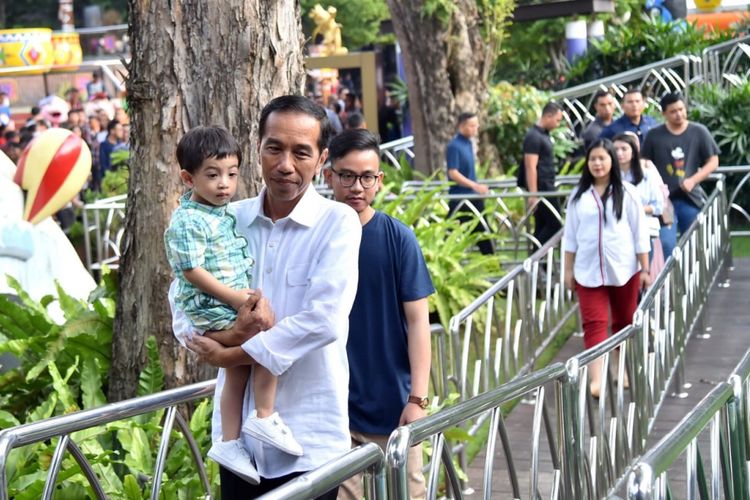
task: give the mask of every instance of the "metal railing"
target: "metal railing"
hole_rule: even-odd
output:
[[[0,432],[0,500],[9,499],[7,469],[11,450],[28,445],[59,438],[47,472],[42,498],[47,500],[52,498],[65,456],[69,453],[84,474],[93,493],[98,500],[106,498],[105,491],[92,465],[85,455],[85,439],[91,436],[86,434],[80,437],[84,441],[80,445],[73,433],[156,411],[166,410],[162,423],[162,433],[151,481],[151,500],[160,498],[162,477],[170,444],[170,436],[176,424],[188,445],[204,490],[210,497],[210,488],[207,474],[202,458],[203,454],[195,440],[188,424],[178,410],[178,405],[213,396],[216,382],[212,380],[150,395],[18,426]]]
[[[405,498],[406,450],[420,441],[430,440],[432,448],[427,498],[436,498],[437,478],[442,466],[452,497],[461,498],[476,485],[466,485],[459,478],[453,458],[460,458],[463,450],[446,445],[447,437],[455,426],[470,421],[490,420],[489,435],[485,457],[483,484],[483,498],[490,498],[497,437],[501,440],[514,497],[520,496],[519,481],[501,411],[503,405],[536,392],[535,408],[531,439],[530,498],[537,498],[544,486],[539,483],[542,429],[546,435],[550,469],[543,474],[552,479],[547,492],[550,498],[600,498],[615,490],[624,479],[632,460],[644,447],[656,414],[672,382],[680,391],[683,354],[687,340],[700,321],[710,288],[719,277],[730,250],[724,178],[720,178],[697,220],[681,238],[672,257],[639,305],[631,325],[602,343],[568,360],[565,365],[555,364],[541,371],[528,374],[393,432],[386,451],[390,498]],[[596,404],[587,389],[588,365],[602,357],[602,391]],[[616,384],[609,379],[610,359],[618,351]],[[563,266],[554,270],[564,280]],[[466,467],[466,460],[459,459],[461,466]],[[626,389],[626,372],[630,383]]]
[[[748,468],[750,456],[750,413],[750,351],[748,351],[725,383],[720,383],[664,437],[638,460],[629,475],[627,493],[630,500],[647,500],[673,498],[669,477],[669,470],[680,457],[684,456],[687,471],[684,491],[678,498],[717,498],[745,499],[750,498],[750,474]],[[708,427],[710,475],[705,472],[699,441]]]
[[[386,486],[384,453],[376,443],[367,443],[351,450],[342,456],[314,470],[304,474],[260,497],[259,500],[306,500],[320,496],[337,487],[348,479],[358,474],[364,473],[364,491],[366,499],[384,500],[388,498],[386,494]]]
[[[126,194],[112,197],[98,200],[93,203],[84,205],[82,212],[86,266],[90,273],[101,270],[104,265],[116,270],[119,266],[119,260],[121,253],[121,245],[124,233]],[[94,241],[92,247],[92,237]]]
[[[743,74],[747,75],[750,70],[750,35],[749,35],[714,45],[703,50],[702,55],[703,75],[703,79],[706,83],[721,84],[728,82],[734,84],[738,75]]]
[[[616,105],[619,109],[619,100],[630,86],[643,89],[644,95],[650,103],[659,109],[657,98],[667,92],[680,91],[688,97],[690,83],[700,79],[701,71],[701,60],[698,56],[680,55],[620,73],[591,82],[555,92],[551,97],[563,105],[565,120],[571,129],[579,134],[595,119],[591,113],[594,96],[598,90],[609,90],[616,98]]]

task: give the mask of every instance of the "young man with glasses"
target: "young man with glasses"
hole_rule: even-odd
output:
[[[407,424],[426,415],[431,353],[427,298],[434,290],[421,250],[413,232],[401,222],[372,208],[371,204],[382,184],[383,174],[381,169],[378,138],[364,129],[347,130],[334,138],[329,145],[331,167],[325,171],[325,178],[333,189],[335,199],[352,207],[358,214],[363,227],[359,256],[360,278],[354,303],[349,318],[349,335],[347,345],[350,375],[349,388],[349,415],[352,446],[374,441],[384,449],[389,436],[397,426]],[[425,487],[422,466],[421,446],[416,446],[409,452],[408,463],[410,499],[425,498]],[[338,498],[362,499],[362,477],[355,477],[343,483]]]

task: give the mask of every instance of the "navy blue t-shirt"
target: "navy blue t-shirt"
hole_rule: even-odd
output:
[[[357,293],[350,315],[347,348],[350,369],[349,402],[350,429],[371,434],[388,435],[396,428],[411,389],[411,375],[408,355],[407,326],[403,303],[424,298],[435,292],[420,248],[413,232],[401,222],[383,213],[376,212],[373,218],[363,227],[359,258],[359,281]]]
[[[446,152],[446,160],[447,170],[456,169],[467,178],[476,182],[475,164],[472,141],[458,132],[448,144]],[[470,194],[475,192],[470,188],[454,184],[449,187],[449,194]]]

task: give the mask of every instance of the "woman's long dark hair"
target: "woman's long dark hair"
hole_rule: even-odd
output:
[[[594,179],[588,166],[591,153],[595,148],[603,148],[611,158],[612,164],[609,176],[609,184],[602,197],[602,201],[605,207],[607,199],[611,193],[613,205],[613,210],[617,220],[621,220],[623,207],[624,189],[619,166],[613,144],[609,139],[599,139],[592,144],[588,149],[586,155],[586,166],[583,170],[578,186],[577,191],[572,200],[577,201],[593,184]],[[604,220],[606,223],[606,209],[603,213]]]
[[[629,145],[632,154],[630,164],[630,170],[633,180],[633,185],[638,185],[645,177],[641,166],[638,141],[637,137],[629,133],[616,134],[612,140],[613,143],[618,141],[623,142]]]

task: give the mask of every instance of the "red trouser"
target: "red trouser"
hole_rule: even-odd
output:
[[[631,324],[637,305],[639,284],[640,284],[638,271],[624,286],[604,286],[589,288],[576,283],[576,291],[578,295],[584,333],[584,344],[586,349],[596,345],[606,340],[610,308],[612,317],[612,332],[614,333]]]

